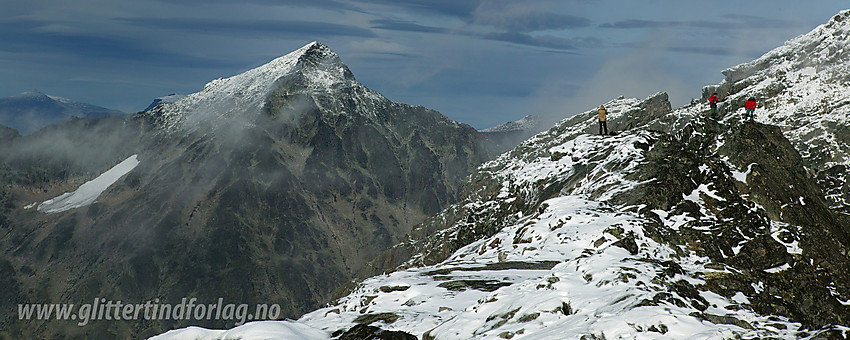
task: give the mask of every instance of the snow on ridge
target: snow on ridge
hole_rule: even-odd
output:
[[[850,10],[844,10],[822,25],[805,34],[801,35],[770,51],[753,61],[735,66],[723,71],[726,77],[720,84],[704,87],[704,93],[720,89],[722,111],[725,115],[724,120],[741,119],[744,111],[743,104],[748,96],[754,95],[760,104],[755,112],[755,119],[760,122],[781,126],[784,134],[804,159],[811,163],[810,168],[817,172],[839,165],[850,166],[850,143],[846,142],[846,132],[841,128],[850,124],[850,71]],[[837,197],[831,201],[844,202],[846,197]],[[700,102],[699,108],[707,110],[707,105]],[[733,107],[735,111],[727,112],[726,107]]]
[[[136,167],[139,163],[137,155],[133,155],[113,167],[96,178],[83,184],[75,191],[63,194],[52,199],[45,201],[38,205],[37,210],[44,213],[49,214],[57,213],[89,205],[93,203],[105,190]]]
[[[564,339],[593,334],[613,338],[681,339],[685,337],[706,338],[793,337],[801,325],[781,318],[770,318],[739,307],[740,303],[708,291],[700,292],[706,308],[691,305],[647,304],[661,293],[676,294],[658,280],[683,281],[693,285],[704,283],[702,276],[705,259],[692,254],[678,259],[684,273],[665,278],[663,262],[674,257],[675,251],[644,236],[642,229],[643,219],[635,213],[614,211],[604,203],[587,200],[578,194],[545,200],[546,209],[538,215],[505,228],[495,235],[465,246],[441,264],[405,270],[368,279],[352,294],[329,306],[307,314],[297,321],[329,333],[353,326],[357,317],[369,314],[391,313],[400,316],[396,322],[378,324],[382,328],[405,331],[418,336],[427,332],[438,339],[489,339],[517,337],[533,339]],[[694,314],[701,312],[716,315],[728,315],[751,324],[780,324],[784,327],[773,330],[743,328],[737,325],[705,322]],[[617,246],[615,233],[631,233],[643,243],[637,255]],[[462,288],[465,282],[484,282],[493,286],[488,289]]]
[[[259,112],[265,104],[265,100],[268,94],[275,89],[275,81],[292,72],[302,56],[311,50],[315,50],[325,62],[337,58],[336,54],[327,47],[314,41],[294,51],[248,71],[226,78],[218,78],[207,83],[201,91],[190,94],[164,107],[161,114],[166,120],[166,127],[172,128],[181,123],[187,124],[190,129],[201,123],[224,117],[232,117],[239,114],[249,112]],[[304,74],[311,88],[320,88],[329,87],[340,81],[344,72],[342,64],[335,69],[328,70],[320,68],[312,69]]]
[[[228,339],[330,339],[330,336],[322,331],[297,322],[287,321],[258,321],[244,324],[229,330],[211,330],[193,326],[185,328],[170,331],[150,338],[152,340],[175,340],[182,339],[205,340]]]
[[[293,52],[273,60],[268,63],[240,74],[227,78],[219,78],[207,83],[201,91],[189,95],[165,107],[162,115],[169,119],[174,119],[186,114],[196,113],[205,116],[220,116],[232,114],[238,111],[260,110],[266,96],[275,80],[289,72],[301,57],[313,44],[313,42]]]
[[[828,60],[827,56],[841,51],[840,50],[828,47],[843,46],[848,44],[845,38],[850,30],[850,9],[840,12],[826,23],[818,26],[807,33],[791,39],[787,41],[781,46],[775,48],[755,60],[737,65],[729,68],[723,71],[724,74],[755,67],[761,64],[768,64],[773,59],[786,55],[804,59],[811,63],[821,63]],[[818,46],[827,47],[825,48],[814,48]]]

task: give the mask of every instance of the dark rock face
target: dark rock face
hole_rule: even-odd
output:
[[[219,121],[207,120],[196,130],[168,130],[174,118],[190,118],[194,112],[179,112],[183,117],[166,117],[167,104],[117,123],[123,128],[110,132],[104,123],[80,123],[72,129],[67,124],[25,137],[2,153],[15,184],[6,188],[11,207],[2,214],[7,232],[0,240],[3,255],[16,271],[23,298],[34,303],[86,303],[98,297],[140,303],[156,298],[165,303],[179,303],[184,296],[212,304],[220,297],[227,303],[280,304],[282,317],[294,318],[325,303],[330,293],[385,248],[400,241],[412,226],[457,199],[461,179],[490,156],[479,134],[469,126],[453,122],[434,110],[395,103],[360,85],[335,54],[321,44],[314,44],[300,56],[292,71],[279,78],[264,99],[263,110]],[[145,320],[124,322],[95,321],[82,328],[71,322],[28,322],[21,325],[22,333],[36,338],[96,330],[118,337],[144,337],[192,324],[215,328],[232,327],[234,321]],[[22,206],[70,191],[135,152],[142,163],[98,198],[94,205],[48,216]],[[65,156],[49,154],[57,135],[84,135]],[[311,74],[341,70],[340,78],[329,87],[318,86]],[[126,138],[121,144],[110,139],[105,147],[91,147],[86,144],[123,133]],[[29,274],[20,274],[23,267],[38,269]],[[89,160],[76,165],[75,157]]]
[[[675,233],[667,231],[662,227],[648,234],[659,240],[693,250],[728,268],[735,268],[734,273],[710,278],[703,288],[728,297],[740,292],[748,296],[754,308],[760,313],[786,316],[814,329],[847,322],[850,310],[838,301],[850,291],[845,285],[850,277],[846,252],[847,237],[846,222],[841,215],[828,209],[822,193],[812,178],[808,177],[799,155],[776,127],[754,123],[742,123],[730,127],[710,121],[697,120],[680,135],[659,139],[648,152],[646,172],[640,179],[657,178],[655,182],[647,185],[636,194],[620,198],[628,200],[640,197],[638,202],[646,205],[644,212],[648,218],[657,218],[651,210],[658,209],[696,217],[697,221]],[[719,220],[708,219],[698,206],[682,197],[700,184],[706,184],[721,198],[702,197]],[[752,168],[744,183],[734,180],[721,161],[723,156],[740,169]],[[790,253],[777,238],[787,244],[799,241],[802,253]],[[716,139],[725,140],[716,153],[709,152]],[[789,269],[776,272],[767,270],[782,266]],[[756,283],[764,288],[757,291],[752,286]],[[778,227],[772,220],[785,223]]]
[[[417,337],[408,333],[397,331],[391,331],[383,330],[377,327],[364,324],[360,324],[353,327],[341,335],[338,339],[343,340],[416,340]]]

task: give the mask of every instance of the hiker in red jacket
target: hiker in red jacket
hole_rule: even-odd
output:
[[[709,99],[710,109],[710,116],[713,118],[717,118],[718,99],[717,94],[715,91]]]
[[[745,118],[747,118],[748,117],[750,121],[753,121],[754,111],[757,105],[757,103],[754,97],[755,96],[750,96],[748,100],[746,101],[745,105],[746,113]]]

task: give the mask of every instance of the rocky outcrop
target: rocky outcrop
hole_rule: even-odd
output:
[[[783,133],[802,156],[804,164],[818,179],[817,183],[826,194],[830,207],[846,214],[850,213],[848,192],[846,188],[847,179],[841,170],[850,165],[850,130],[847,117],[850,110],[850,101],[847,78],[850,55],[848,45],[850,38],[850,11],[843,11],[835,16],[827,23],[818,27],[806,34],[791,40],[754,61],[735,66],[723,71],[725,78],[720,84],[708,86],[703,89],[704,102],[714,91],[720,95],[722,112],[736,119],[742,115],[744,102],[750,96],[755,96],[759,104],[756,113],[757,120],[780,127]]]

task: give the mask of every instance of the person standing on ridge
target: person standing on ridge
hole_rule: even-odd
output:
[[[599,132],[599,134],[604,136],[608,134],[607,123],[607,111],[604,107],[604,105],[600,105],[600,107],[598,110]]]
[[[713,118],[717,118],[718,100],[717,94],[715,91],[709,99],[710,109],[710,116]]]
[[[755,96],[750,96],[748,100],[746,101],[745,106],[746,111],[745,118],[749,118],[750,121],[753,121],[754,111],[757,106],[757,103],[754,97]]]

